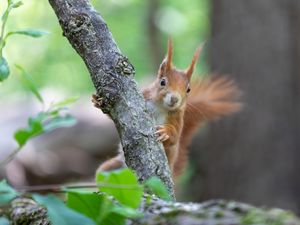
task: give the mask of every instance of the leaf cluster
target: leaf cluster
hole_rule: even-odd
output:
[[[141,204],[143,194],[145,189],[150,190],[159,197],[167,200],[171,200],[164,185],[159,179],[154,177],[149,179],[143,184],[139,184],[138,179],[135,173],[129,169],[123,169],[110,172],[97,173],[96,180],[98,191],[94,192],[86,189],[63,188],[66,194],[65,193],[64,201],[57,197],[51,194],[43,196],[38,194],[32,194],[32,198],[47,209],[49,219],[53,225],[124,225],[128,218],[133,219],[143,217],[143,213],[138,209]],[[2,181],[0,184],[0,207],[9,203],[12,199],[16,198],[20,195],[18,192],[8,185],[6,181]],[[10,219],[5,217],[0,217],[0,221]]]
[[[73,117],[65,111],[66,107],[70,104],[74,103],[78,98],[70,98],[59,102],[51,104],[49,108],[40,112],[36,115],[29,118],[27,127],[19,129],[15,132],[14,137],[17,143],[18,143],[18,147],[2,162],[0,162],[0,166],[6,165],[9,161],[13,159],[15,155],[19,152],[29,139],[44,133],[49,132],[57,128],[62,127],[70,126],[74,125],[76,121],[74,117]],[[12,31],[5,32],[6,24],[12,10],[22,6],[22,1],[7,0],[7,6],[1,18],[0,43],[0,83],[9,77],[10,69],[6,59],[3,55],[3,50],[5,46],[7,41],[11,36],[16,35],[24,35],[36,38],[47,34],[47,32],[34,29],[24,29]],[[44,100],[37,87],[32,77],[23,67],[19,65],[15,65],[18,70],[20,74],[19,78],[26,88],[31,91],[31,92],[42,105],[45,109]]]
[[[5,46],[7,41],[11,36],[16,35],[24,35],[36,38],[40,37],[46,34],[47,34],[47,32],[34,29],[25,29],[6,32],[5,31],[6,25],[12,10],[18,8],[23,5],[22,1],[7,0],[7,6],[1,18],[0,39],[0,82],[1,82],[8,78],[8,77],[10,73],[10,69],[6,59],[3,55],[3,50]]]

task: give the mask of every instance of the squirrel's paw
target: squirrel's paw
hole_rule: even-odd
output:
[[[102,98],[98,95],[97,94],[93,94],[92,97],[92,102],[96,108],[97,108],[101,109],[102,103],[103,98]]]
[[[169,134],[168,136],[167,129],[166,130],[165,126],[161,125],[158,125],[157,127],[156,125],[156,130],[158,130],[154,133],[157,135],[158,135],[158,136],[157,140],[163,142],[169,139]]]

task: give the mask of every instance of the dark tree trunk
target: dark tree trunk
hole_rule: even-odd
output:
[[[225,198],[249,202],[258,205],[269,205],[292,209],[300,212],[300,177],[297,173],[300,169],[299,161],[300,157],[300,135],[299,62],[299,36],[300,19],[299,0],[229,0],[223,1],[213,0],[211,48],[210,54],[211,70],[225,74],[231,74],[240,86],[243,92],[244,109],[241,113],[210,124],[203,130],[201,138],[196,140],[192,157],[195,164],[195,173],[188,190],[199,201],[212,198]],[[201,191],[195,189],[201,187]]]
[[[154,66],[155,71],[159,66],[163,58],[164,54],[162,45],[160,41],[160,32],[155,23],[155,21],[161,2],[160,0],[148,0],[148,7],[147,24],[147,28],[150,50],[151,55],[153,64]]]

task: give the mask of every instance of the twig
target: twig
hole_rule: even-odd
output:
[[[98,182],[97,184],[95,183],[86,183],[71,185],[58,185],[60,184],[45,185],[27,186],[15,187],[16,190],[23,193],[32,192],[52,192],[61,193],[68,192],[68,190],[73,189],[93,189],[98,188],[96,189],[103,187],[115,189],[127,189],[134,190],[141,189],[141,185],[129,185],[113,184],[109,184],[102,182]]]

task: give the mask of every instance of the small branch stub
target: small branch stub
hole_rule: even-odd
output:
[[[121,55],[120,55],[121,57],[119,59],[115,68],[117,73],[119,74],[126,75],[135,75],[135,70],[133,66],[129,61],[128,58]]]

